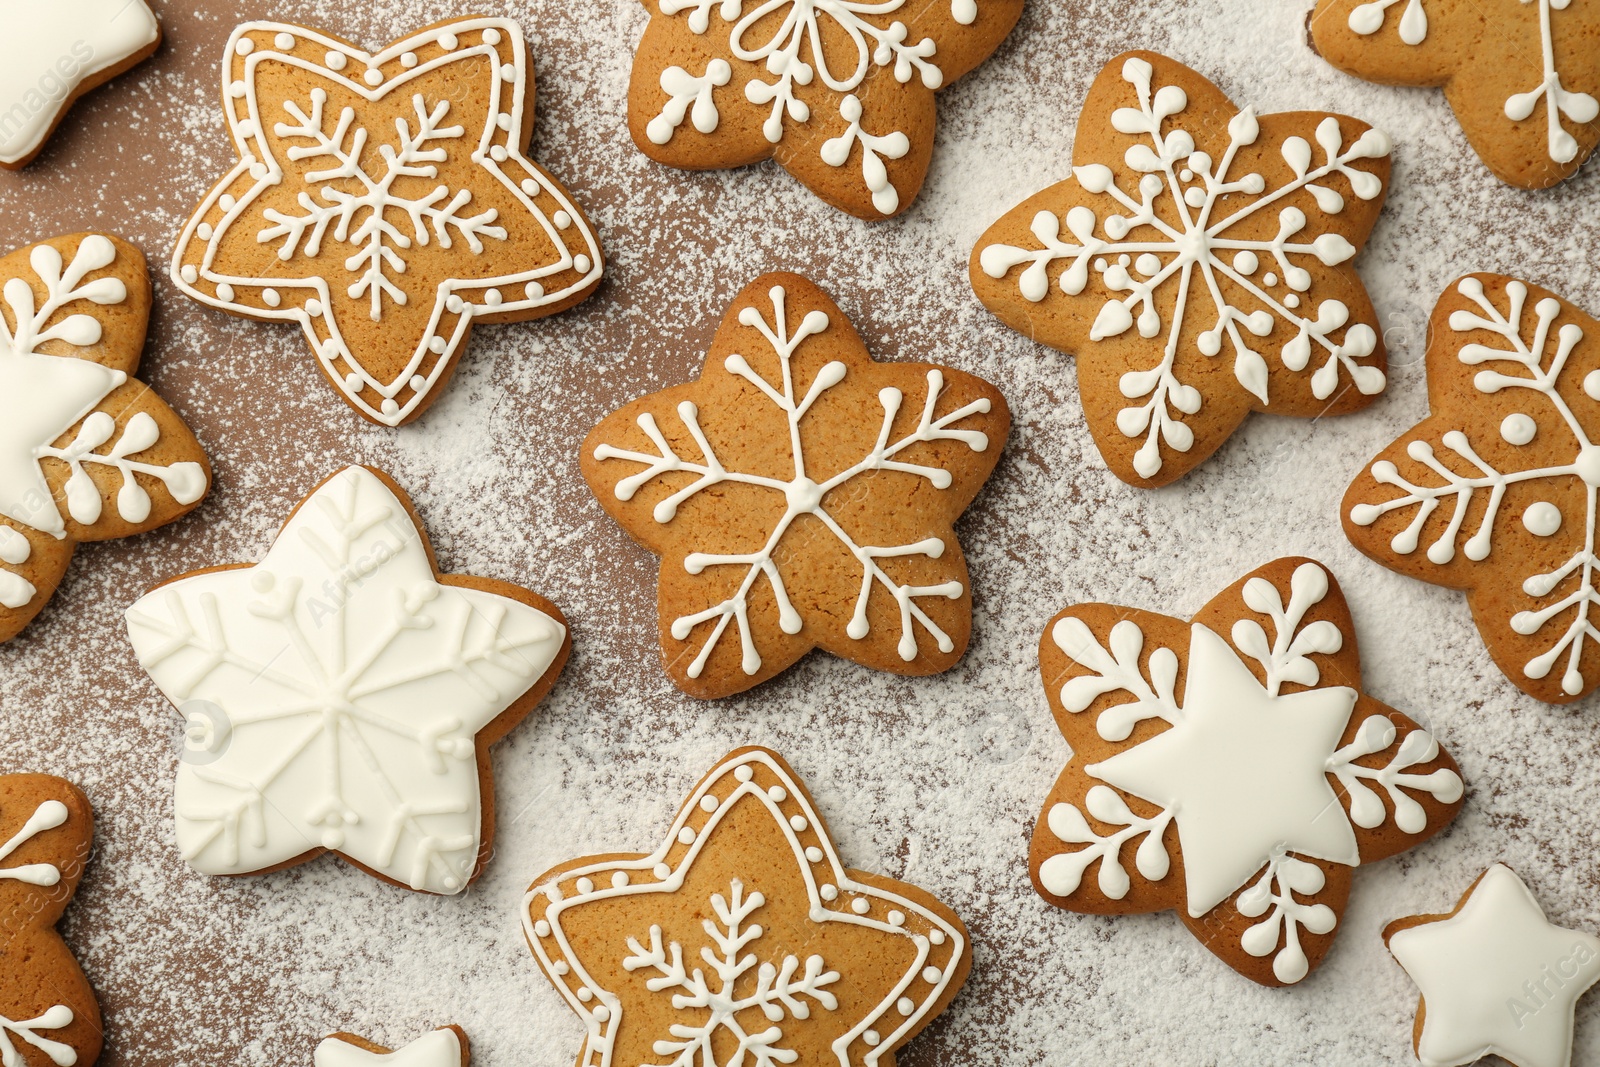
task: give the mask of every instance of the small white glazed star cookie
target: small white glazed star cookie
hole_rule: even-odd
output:
[[[342,1033],[331,1036],[320,1043],[314,1054],[313,1067],[468,1067],[470,1060],[469,1043],[465,1033],[457,1027],[451,1026],[438,1029],[400,1049],[392,1051],[350,1034]]]
[[[1551,925],[1528,888],[1508,866],[1495,863],[1472,886],[1448,915],[1418,915],[1396,920],[1383,931],[1388,948],[1422,992],[1412,1044],[1425,1067],[1459,1067],[1494,1053],[1519,1067],[1568,1067],[1571,1057],[1576,1000],[1600,978],[1600,937]]]

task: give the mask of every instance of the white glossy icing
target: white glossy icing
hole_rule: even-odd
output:
[[[1493,1053],[1521,1067],[1566,1067],[1570,1064],[1576,999],[1600,978],[1600,937],[1551,925],[1527,887],[1509,867],[1491,866],[1453,917],[1400,929],[1389,938],[1389,949],[1421,991],[1425,1009],[1416,1051],[1423,1067],[1461,1067]]]
[[[542,676],[562,647],[565,629],[549,616],[514,599],[437,582],[422,539],[401,501],[371,471],[351,466],[324,484],[298,508],[260,565],[185,577],[141,598],[127,612],[129,633],[140,662],[175,706],[207,700],[221,711],[202,756],[180,762],[175,789],[178,847],[195,868],[209,874],[244,874],[285,862],[319,846],[334,849],[395,881],[435,893],[461,892],[477,864],[482,820],[475,736]]]
[[[401,1049],[385,1054],[371,1052],[336,1038],[329,1038],[320,1043],[314,1054],[314,1067],[461,1067],[461,1043],[455,1032],[449,1029],[440,1029],[432,1032]]]
[[[48,135],[58,114],[83,83],[151,46],[159,37],[158,21],[143,0],[0,0],[0,23],[6,30],[0,37],[0,98],[6,109],[0,112],[0,162],[13,164],[32,155]]]
[[[25,1047],[34,1049],[46,1056],[56,1067],[73,1067],[78,1061],[77,1051],[69,1045],[43,1036],[39,1031],[62,1029],[72,1024],[75,1018],[71,1008],[56,1004],[37,1017],[19,1021],[0,1016],[0,1065],[7,1067],[26,1067],[27,1062],[18,1046],[18,1040]]]
[[[236,313],[300,324],[326,372],[349,402],[377,422],[396,426],[416,410],[450,370],[475,316],[529,311],[566,300],[597,282],[602,268],[598,241],[564,191],[524,157],[521,140],[531,67],[520,25],[511,19],[477,18],[426,29],[373,54],[301,27],[267,22],[244,23],[235,30],[223,59],[225,115],[241,159],[232,172],[205,200],[181,234],[170,268],[174,281],[194,299]],[[283,113],[265,113],[256,88],[260,70],[291,70],[366,101],[378,101],[438,69],[458,67],[469,80],[487,63],[496,68],[480,129],[455,123],[472,115],[466,103],[412,96],[413,115],[394,130],[367,128],[353,107],[326,109],[327,88],[315,87],[306,101],[284,101]],[[433,301],[433,312],[409,362],[387,381],[376,378],[340,330],[336,295],[366,302],[365,316],[381,322],[385,307],[418,299]],[[479,179],[510,192],[554,248],[553,259],[528,265],[533,254],[509,238],[505,218],[472,207],[473,189],[436,185],[425,193],[404,193],[460,156],[470,156]],[[253,239],[275,245],[282,260],[315,259],[327,265],[319,275],[299,268],[279,277],[247,277],[223,272],[215,266],[220,245],[234,226],[248,227]],[[406,284],[406,252],[436,242],[441,248],[459,247],[484,263],[469,263],[466,277],[440,279],[436,287],[413,291]],[[297,213],[258,207],[263,195],[285,181],[290,169],[304,177]],[[188,261],[196,241],[204,247],[198,265]],[[298,166],[307,159],[327,163],[311,171]],[[374,172],[372,143],[384,165]],[[440,54],[419,62],[418,49]],[[376,404],[361,396],[367,390],[379,394]],[[347,192],[353,180],[363,192]]]

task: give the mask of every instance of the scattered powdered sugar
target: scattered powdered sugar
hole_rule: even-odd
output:
[[[623,112],[633,49],[646,17],[634,0],[575,5],[533,0],[473,7],[523,20],[540,80],[533,154],[592,212],[610,260],[607,282],[582,307],[536,324],[480,328],[444,398],[418,424],[393,432],[362,425],[321,378],[297,332],[207,313],[161,279],[145,375],[196,428],[217,466],[217,491],[191,519],[146,538],[85,548],[52,607],[1,655],[4,769],[55,771],[82,784],[97,806],[99,852],[64,928],[104,1000],[109,1028],[104,1064],[308,1065],[316,1038],[346,1028],[397,1046],[445,1022],[466,1027],[481,1066],[570,1063],[583,1029],[538,972],[517,925],[522,891],[546,867],[584,853],[653,849],[696,778],[731,747],[756,742],[782,751],[812,788],[848,863],[924,885],[966,918],[978,943],[975,973],[953,1008],[899,1057],[905,1065],[1407,1063],[1415,992],[1377,937],[1391,917],[1446,909],[1490,861],[1512,863],[1559,923],[1600,929],[1592,831],[1572,800],[1596,794],[1593,706],[1555,710],[1522,697],[1489,662],[1460,595],[1395,576],[1356,554],[1339,531],[1337,501],[1362,463],[1426,411],[1422,329],[1437,294],[1465,270],[1512,271],[1600,311],[1580,218],[1594,219],[1595,167],[1550,193],[1505,188],[1475,160],[1438,91],[1379,88],[1341,75],[1308,51],[1304,26],[1310,0],[1165,0],[1148,8],[1097,0],[1035,0],[995,58],[941,95],[938,152],[923,196],[902,220],[868,226],[830,210],[773,165],[691,175],[653,165],[629,143]],[[385,467],[416,497],[446,569],[517,580],[559,603],[574,626],[575,656],[549,700],[496,750],[497,853],[482,881],[461,899],[428,898],[383,885],[332,859],[270,876],[223,881],[190,872],[171,843],[176,720],[128,650],[119,614],[152,583],[194,567],[260,558],[282,518],[317,480],[352,460]],[[1452,830],[1405,856],[1363,870],[1335,948],[1320,971],[1290,991],[1263,990],[1234,975],[1170,917],[1082,918],[1047,907],[1027,883],[1026,846],[1042,798],[1069,755],[1047,712],[1035,652],[1046,619],[1071,601],[1112,601],[1186,616],[1246,571],[1286,553],[1326,562],[1351,597],[1371,693],[1430,725],[1463,766],[1469,802]],[[1106,473],[1082,420],[1073,361],[1007,330],[980,308],[966,283],[966,259],[981,230],[1018,200],[1068,174],[1076,118],[1089,83],[1108,58],[1131,46],[1168,51],[1262,112],[1327,107],[1374,121],[1396,138],[1394,193],[1359,266],[1381,311],[1395,369],[1388,393],[1364,414],[1319,422],[1255,417],[1196,473],[1166,491],[1132,490]],[[748,280],[769,269],[800,269],[832,292],[880,359],[928,359],[984,375],[1009,397],[1017,427],[995,476],[959,527],[976,587],[973,646],[959,667],[935,679],[896,679],[818,654],[751,694],[708,705],[679,695],[659,670],[653,557],[628,541],[586,492],[575,455],[585,431],[624,400],[693,377],[724,306]],[[238,15],[228,0],[160,5],[168,41],[156,58],[80,104],[34,168],[0,182],[8,246],[95,226],[135,239],[160,265],[189,209],[232,161],[216,101],[220,48]],[[464,10],[455,3],[279,2],[274,15],[375,45]],[[1600,1053],[1599,1000],[1580,1007],[1577,1061]]]

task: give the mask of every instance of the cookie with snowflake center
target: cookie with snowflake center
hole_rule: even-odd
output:
[[[1009,428],[1009,409],[996,388],[970,374],[926,364],[875,363],[847,318],[821,288],[795,274],[758,277],[734,300],[713,340],[700,379],[633,401],[598,424],[581,447],[580,468],[601,505],[639,543],[659,556],[659,632],[665,669],[680,689],[706,699],[734,694],[775,676],[816,647],[873,668],[911,675],[938,674],[961,659],[971,632],[971,593],[964,556],[952,527],[998,462]]]
[[[132,536],[175,521],[197,506],[210,488],[211,468],[195,436],[171,407],[134,376],[142,357],[151,306],[151,289],[144,255],[131,244],[99,233],[57,237],[0,257],[0,643],[18,635],[50,601],[64,577],[77,544]]]
[[[396,1051],[351,1033],[336,1033],[320,1043],[314,1053],[313,1067],[470,1067],[470,1045],[465,1031],[455,1025],[437,1029]]]
[[[1344,530],[1355,547],[1385,566],[1420,580],[1466,591],[1474,622],[1493,659],[1513,684],[1537,699],[1560,704],[1580,699],[1600,685],[1600,633],[1594,612],[1600,607],[1596,529],[1600,506],[1600,323],[1549,290],[1503,275],[1473,274],[1456,281],[1442,295],[1431,316],[1426,360],[1430,415],[1379,453],[1347,489],[1342,510]]]
[[[1441,87],[1470,145],[1497,178],[1528,190],[1551,187],[1576,173],[1600,141],[1600,9],[1590,0],[1320,0],[1310,22],[1313,47],[1330,63],[1353,76],[1384,84]]]
[[[533,68],[520,26],[508,18],[466,18],[435,24],[374,53],[322,32],[281,23],[245,22],[230,37],[222,65],[224,119],[240,160],[203,199],[179,237],[171,262],[172,279],[188,296],[233,315],[300,325],[322,372],[351,407],[370,421],[394,427],[416,418],[435,400],[458,364],[474,324],[531,320],[561,311],[590,296],[601,280],[602,256],[593,228],[563,186],[523,153],[534,129]]]
[[[754,747],[734,751],[714,767],[687,798],[662,845],[652,854],[609,854],[566,862],[538,878],[523,901],[526,938],[547,978],[585,1025],[586,1035],[577,1063],[606,1067],[640,1064],[739,1064],[756,1067],[784,1064],[893,1065],[897,1052],[952,1002],[971,971],[971,940],[959,917],[924,890],[889,878],[844,867],[810,793],[777,753]]]
[[[481,873],[491,853],[495,819],[489,748],[528,715],[553,685],[570,652],[570,636],[560,611],[540,596],[504,581],[441,573],[411,501],[388,476],[367,467],[348,467],[325,480],[295,509],[263,561],[194,572],[161,585],[127,609],[127,629],[140,664],[188,722],[175,788],[176,840],[186,861],[211,876],[257,874],[296,865],[330,851],[391,884],[438,894],[460,893]]]
[[[1416,846],[1444,828],[1460,808],[1464,788],[1455,763],[1426,729],[1363,692],[1352,620],[1341,591],[1322,564],[1290,557],[1263,566],[1212,600],[1190,621],[1104,604],[1072,606],[1054,618],[1040,642],[1040,662],[1050,708],[1074,755],[1051,790],[1033,836],[1029,865],[1035,887],[1048,902],[1069,910],[1103,915],[1174,910],[1200,942],[1241,974],[1267,986],[1291,985],[1305,978],[1330,949],[1349,896],[1354,869]]]
[[[1078,124],[1071,177],[1027,199],[988,229],[972,252],[969,274],[977,296],[1005,325],[1076,358],[1079,390],[1092,437],[1113,473],[1136,487],[1165,486],[1215,453],[1252,410],[1308,418],[1354,411],[1368,405],[1386,384],[1386,357],[1374,307],[1352,263],[1366,242],[1388,192],[1390,138],[1354,118],[1317,111],[1263,115],[1237,107],[1203,76],[1165,56],[1139,51],[1113,59],[1093,83]]]
[[[0,1061],[13,1067],[94,1067],[104,1041],[100,1010],[91,985],[55,927],[76,892],[92,850],[93,816],[89,801],[79,789],[62,779],[42,774],[9,774],[0,776],[0,936],[6,975],[0,987]]]
[[[919,194],[930,163],[937,119],[935,93],[970,72],[1001,44],[1021,16],[1022,0],[652,0],[640,0],[651,15],[634,60],[628,100],[628,124],[637,147],[656,162],[685,169],[720,169],[773,159],[828,204],[869,221],[904,212]]]

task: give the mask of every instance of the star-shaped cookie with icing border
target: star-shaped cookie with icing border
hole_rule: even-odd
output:
[[[135,602],[126,612],[129,635],[138,661],[189,724],[175,787],[176,838],[180,852],[199,872],[239,876],[286,868],[330,851],[391,884],[439,894],[461,893],[482,872],[492,851],[494,812],[490,747],[529,714],[552,686],[570,653],[570,636],[561,613],[544,598],[504,581],[442,573],[411,501],[389,477],[371,468],[349,467],[326,479],[298,506],[261,563],[221,567],[174,578]]]
[[[1525,884],[1508,866],[1496,863],[1475,881],[1451,912],[1441,915],[1415,915],[1391,922],[1382,933],[1391,953],[1421,990],[1413,1035],[1413,1050],[1425,1067],[1461,1067],[1489,1055],[1498,1055],[1515,1067],[1568,1067],[1571,1061],[1576,1000],[1600,979],[1600,937],[1552,925]]]
[[[588,435],[580,456],[581,470],[600,503],[638,543],[660,556],[659,627],[663,659],[671,680],[690,694],[710,699],[737,693],[776,675],[816,647],[876,669],[911,675],[929,675],[952,667],[965,651],[971,629],[971,594],[964,557],[952,526],[995,468],[1009,429],[1009,410],[996,388],[970,374],[926,364],[874,362],[846,316],[820,288],[795,274],[770,274],[755,280],[734,300],[712,342],[700,380],[638,399],[606,418]]]
[[[99,234],[75,234],[28,246],[0,259],[0,642],[18,635],[55,594],[78,544],[137,535],[173,521],[196,507],[210,487],[210,466],[195,436],[169,406],[134,375],[139,365],[151,308],[151,290],[143,254],[125,241]]]
[[[19,169],[34,161],[74,103],[82,96],[142,62],[156,51],[162,39],[161,26],[145,0],[5,0],[0,9],[6,33],[0,36],[0,98],[7,106],[0,114],[0,168]]]
[[[470,1067],[470,1045],[465,1031],[455,1025],[440,1028],[398,1050],[392,1050],[350,1033],[341,1033],[330,1036],[318,1045],[313,1058],[313,1067]]]
[[[0,775],[0,932],[6,980],[0,991],[0,1062],[18,1067],[93,1067],[103,1046],[100,1008],[86,976],[55,927],[78,887],[91,853],[94,817],[87,797],[68,781],[41,773]]]
[[[1600,12],[1590,0],[1320,0],[1309,23],[1314,47],[1329,63],[1354,76],[1383,84],[1441,87],[1469,143],[1498,179],[1529,190],[1551,187],[1576,173],[1600,141]]]
[[[628,98],[628,124],[639,150],[660,163],[695,170],[737,167],[772,158],[829,205],[870,221],[905,212],[919,193],[930,164],[937,121],[935,93],[973,70],[1002,43],[1022,14],[1021,0],[640,0],[651,16],[635,57]]]
[[[1353,412],[1368,405],[1386,385],[1386,356],[1373,305],[1352,263],[1368,239],[1388,192],[1391,142],[1385,134],[1350,116],[1308,111],[1263,115],[1235,106],[1212,82],[1172,59],[1146,51],[1113,58],[1091,86],[1077,128],[1071,177],[1025,200],[988,228],[972,252],[969,273],[976,295],[1003,323],[1037,341],[1075,356],[1081,400],[1094,442],[1114,474],[1133,485],[1154,488],[1175,481],[1215,452],[1253,411],[1307,418]]]
[[[1040,662],[1051,711],[1075,754],[1047,798],[1033,837],[1029,866],[1037,892],[1058,907],[1100,915],[1174,910],[1204,945],[1247,978],[1273,987],[1300,982],[1331,948],[1355,869],[1422,843],[1449,823],[1460,807],[1464,787],[1451,757],[1414,721],[1363,693],[1351,614],[1340,590],[1320,563],[1290,558],[1267,564],[1220,594],[1189,621],[1098,603],[1067,608],[1052,621],[1040,644]]]
[[[649,855],[611,854],[564,863],[537,879],[525,900],[524,931],[542,970],[584,1024],[586,1035],[577,1063],[589,1067],[653,1064],[837,1064],[841,1067],[890,1067],[897,1052],[951,1002],[966,979],[971,963],[971,940],[957,915],[919,888],[844,867],[812,799],[791,768],[773,751],[745,747],[720,761],[687,798],[661,847]]]
[[[352,407],[370,421],[394,427],[421,415],[457,367],[473,325],[530,320],[561,311],[590,296],[601,280],[602,255],[593,229],[566,189],[524,154],[534,123],[532,65],[519,23],[503,18],[467,18],[433,25],[374,53],[327,34],[287,24],[250,22],[234,30],[223,59],[223,108],[240,161],[203,200],[181,233],[170,264],[173,280],[188,296],[232,314],[301,326],[323,373]]]

